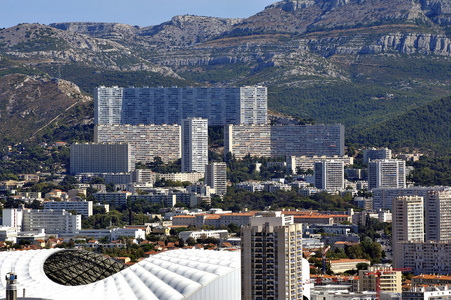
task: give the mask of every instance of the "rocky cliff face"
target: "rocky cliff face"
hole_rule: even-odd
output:
[[[92,66],[112,70],[146,70],[170,76],[178,77],[171,69],[155,65],[133,53],[131,49],[126,46],[111,40],[106,39],[94,38],[90,36],[69,31],[61,30],[43,25],[35,24],[24,24],[5,29],[0,31],[0,51],[17,59],[30,61],[34,64],[71,63],[77,63],[88,64]]]
[[[140,27],[117,23],[101,23],[79,22],[67,22],[65,23],[55,23],[49,24],[49,26],[58,29],[74,33],[83,34],[98,38],[102,38],[112,40],[120,40],[125,39],[130,36],[135,35],[140,29]]]

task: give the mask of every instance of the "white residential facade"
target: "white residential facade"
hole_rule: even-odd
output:
[[[208,120],[200,118],[190,118],[182,120],[182,172],[205,172],[205,167],[208,163]]]

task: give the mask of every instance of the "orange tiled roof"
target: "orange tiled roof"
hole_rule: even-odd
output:
[[[422,278],[424,279],[447,280],[451,280],[451,276],[445,275],[441,275],[425,274],[422,274],[412,277],[412,279]]]

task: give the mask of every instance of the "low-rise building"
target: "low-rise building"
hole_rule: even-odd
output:
[[[413,287],[408,291],[402,291],[402,300],[417,300],[422,299],[426,300],[433,299],[451,299],[451,290],[449,285],[436,285],[432,286],[421,286]]]
[[[398,293],[402,292],[402,271],[395,271],[389,266],[380,265],[376,265],[368,268],[368,270],[359,270],[359,291],[377,291],[377,280],[379,280],[380,290],[381,292]]]
[[[260,182],[240,182],[242,183],[237,183],[236,186],[237,189],[243,189],[250,192],[254,192],[263,191],[264,187]]]
[[[16,244],[17,240],[18,229],[15,227],[4,226],[0,226],[0,241],[8,241]]]
[[[421,274],[411,278],[411,286],[430,285],[447,285],[451,284],[451,276],[447,275],[429,274]]]
[[[357,270],[357,264],[362,263],[364,263],[370,265],[370,261],[365,259],[340,259],[336,260],[331,260],[329,261],[330,265],[330,269],[335,273],[341,273],[345,272],[349,270]]]
[[[199,231],[183,231],[179,233],[179,238],[184,240],[185,241],[189,238],[191,237],[195,239],[195,240],[203,238],[208,238],[210,237],[218,239],[224,239],[228,237],[228,231],[226,230],[208,230],[206,231],[203,230]]]

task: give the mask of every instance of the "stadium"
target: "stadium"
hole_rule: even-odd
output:
[[[96,253],[82,250],[47,249],[45,250],[14,251],[0,252],[0,270],[1,274],[0,299],[4,297],[6,290],[5,276],[12,271],[17,275],[17,291],[18,299],[118,299],[128,300],[139,299],[188,299],[192,300],[209,299],[221,300],[240,299],[241,295],[240,254],[239,252],[196,250],[176,250],[163,252],[126,268],[120,263]],[[25,294],[26,298],[21,298]]]

